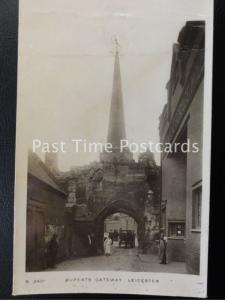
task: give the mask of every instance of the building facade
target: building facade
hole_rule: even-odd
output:
[[[105,219],[104,226],[104,232],[107,233],[113,232],[115,229],[118,233],[121,230],[125,231],[129,230],[135,233],[136,235],[137,231],[137,224],[135,220],[131,217],[127,215],[120,213],[116,214],[115,214]]]
[[[204,22],[198,21],[189,21],[182,29],[179,34],[177,43],[173,44],[173,52],[170,78],[167,85],[168,93],[168,99],[160,118],[160,124],[159,128],[161,141],[164,145],[171,142],[173,149],[171,152],[163,152],[161,156],[162,187],[161,206],[161,227],[168,239],[168,259],[175,261],[185,261],[187,266],[188,272],[198,274],[200,265],[201,212],[202,167],[202,145],[203,123],[203,98],[204,76],[204,54],[205,26]],[[176,152],[175,147],[176,142],[178,146]]]
[[[115,55],[113,77],[111,104],[107,141],[112,144],[112,151],[101,153],[99,161],[80,167],[72,167],[68,172],[61,172],[58,167],[56,154],[51,152],[46,154],[45,164],[34,154],[29,155],[28,166],[27,237],[27,270],[40,270],[45,268],[45,259],[46,245],[53,233],[57,233],[59,240],[58,260],[64,256],[70,257],[94,254],[102,254],[104,250],[104,222],[111,215],[117,213],[127,214],[135,224],[140,249],[144,243],[146,229],[152,233],[152,239],[159,230],[160,201],[159,192],[159,168],[156,164],[152,153],[146,153],[139,157],[139,161],[134,161],[132,153],[127,148],[120,152],[120,140],[126,139],[124,107],[123,103],[122,82],[120,67],[119,53],[117,48]],[[90,245],[90,236],[92,240],[92,245]],[[35,265],[36,261],[40,265]]]
[[[57,256],[57,260],[63,259],[66,255],[66,214],[65,205],[67,200],[65,192],[58,186],[57,182],[52,173],[35,153],[29,153],[28,163],[27,194],[27,214],[26,257],[26,271],[39,271],[45,269],[47,266],[47,249],[48,243],[54,234],[57,234],[57,238],[59,246]]]

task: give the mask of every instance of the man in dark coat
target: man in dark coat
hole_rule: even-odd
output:
[[[54,234],[50,241],[48,245],[48,252],[47,250],[48,256],[48,267],[53,268],[55,267],[57,256],[59,246],[57,240],[57,236],[58,235]]]
[[[165,234],[161,234],[160,243],[160,260],[161,260],[160,264],[167,264],[167,237],[163,235]]]

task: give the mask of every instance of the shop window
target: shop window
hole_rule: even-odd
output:
[[[168,231],[169,231],[168,233],[169,237],[184,237],[185,233],[185,223],[183,222],[169,222]]]

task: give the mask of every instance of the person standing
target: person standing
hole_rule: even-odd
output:
[[[159,249],[159,252],[160,264],[167,264],[167,238],[168,237],[164,236],[164,234],[161,234]]]
[[[90,233],[88,233],[87,238],[88,249],[87,250],[87,255],[91,255],[92,242]]]
[[[159,257],[160,263],[162,261],[163,255],[164,246],[163,239],[163,233],[160,234],[159,243]]]
[[[150,248],[151,233],[150,228],[148,228],[146,232],[145,231],[143,246],[143,254],[147,254],[148,250],[149,246]]]
[[[58,235],[54,234],[50,241],[48,245],[48,251],[47,249],[48,257],[48,267],[53,268],[55,267],[57,256],[59,245],[58,246],[57,236]]]
[[[97,250],[96,252],[96,247],[95,236],[93,232],[90,237],[91,237],[91,255],[92,255],[96,254]]]
[[[123,235],[122,228],[120,228],[119,233],[119,246],[120,248],[123,240]]]
[[[109,237],[111,240],[112,245],[113,243],[113,233],[112,228],[109,233]]]
[[[104,244],[104,248],[105,254],[106,256],[110,256],[111,254],[111,249],[112,241],[110,237],[109,236],[105,239]]]

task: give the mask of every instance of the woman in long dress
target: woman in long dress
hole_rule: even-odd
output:
[[[112,242],[111,238],[107,237],[104,242],[104,246],[105,254],[106,256],[110,256],[111,254],[111,248]]]

